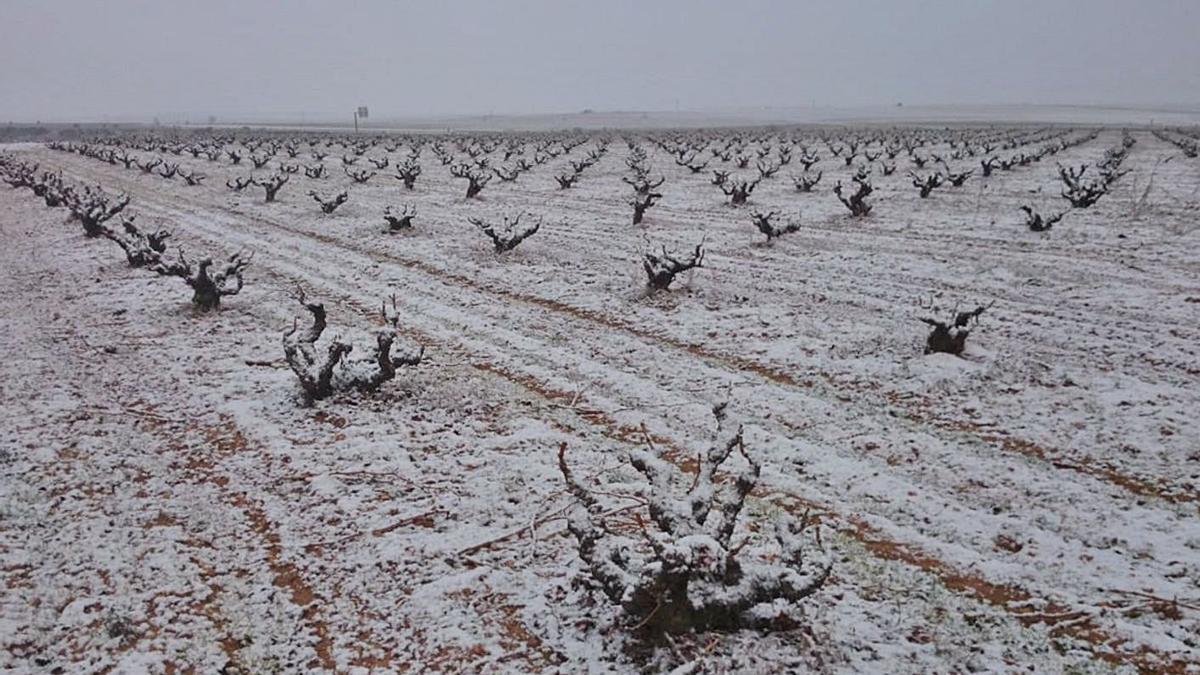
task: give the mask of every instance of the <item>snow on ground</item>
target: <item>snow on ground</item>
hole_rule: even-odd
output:
[[[755,672],[1153,671],[1200,672],[1200,386],[1199,162],[1141,131],[1112,193],[1042,235],[1025,230],[1018,204],[1060,209],[1055,168],[1049,160],[918,198],[904,171],[876,179],[875,210],[867,220],[850,220],[828,189],[852,171],[826,156],[823,183],[811,194],[797,193],[785,171],[753,192],[750,209],[733,209],[715,187],[648,145],[665,196],[641,227],[631,227],[620,142],[570,190],[559,191],[552,178],[587,146],[505,183],[493,181],[476,201],[426,149],[416,189],[409,193],[385,171],[365,185],[351,185],[332,154],[330,179],[293,178],[271,205],[257,188],[234,194],[223,183],[251,169],[184,156],[170,158],[210,176],[196,188],[33,144],[6,148],[76,181],[131,193],[139,224],[161,223],[189,253],[255,251],[245,290],[215,315],[194,314],[181,282],[128,268],[115,245],[90,239],[26,191],[0,190],[0,301],[6,321],[0,389],[0,575],[0,663],[16,672],[387,672],[424,669],[458,672],[701,670]],[[654,437],[693,455],[712,440],[710,406],[727,398],[765,472],[747,515],[764,519],[781,509],[812,509],[822,516],[835,579],[806,605],[803,631],[691,635],[650,653],[630,642],[602,595],[589,592],[563,518],[570,504],[555,462],[564,442],[581,477],[618,486],[634,478],[622,462],[643,423]],[[282,357],[280,335],[301,312],[290,295],[298,282],[330,308],[330,330],[366,345],[380,298],[397,293],[406,338],[426,345],[428,360],[368,398],[340,397],[306,409]],[[642,294],[637,258],[650,242],[684,251],[705,240],[706,264],[665,295]],[[992,301],[962,358],[921,355],[925,316]],[[466,217],[496,220],[519,209],[544,219],[542,231],[500,259]],[[800,213],[805,228],[766,247],[748,221],[752,208]],[[385,235],[382,208],[408,203],[419,211],[412,234]],[[1093,163],[1122,136],[1110,130],[1055,159]],[[333,215],[323,216],[305,193],[346,187],[352,199]]]

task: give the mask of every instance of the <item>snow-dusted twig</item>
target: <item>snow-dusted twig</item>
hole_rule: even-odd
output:
[[[250,263],[253,255],[245,255],[240,251],[232,255],[222,264],[214,269],[214,261],[210,258],[204,258],[194,265],[185,256],[180,247],[177,260],[159,260],[151,269],[160,275],[181,277],[193,290],[193,304],[205,311],[219,308],[222,297],[237,295],[244,286],[243,272]]]
[[[497,254],[503,254],[514,249],[525,240],[538,232],[542,223],[540,218],[531,225],[519,227],[520,220],[525,214],[519,213],[514,217],[504,217],[502,226],[496,226],[479,218],[471,217],[467,219],[490,238]]]
[[[979,306],[974,310],[966,312],[954,312],[951,322],[945,322],[922,316],[921,321],[932,327],[932,331],[927,337],[925,353],[949,353],[957,356],[962,354],[965,349],[965,343],[971,331],[970,325],[976,322],[981,314],[993,305],[994,303],[984,306]]]
[[[689,258],[684,259],[668,252],[664,245],[661,249],[661,253],[647,252],[643,254],[643,269],[647,277],[647,287],[652,291],[667,290],[674,281],[676,276],[681,273],[702,266],[704,256],[703,241],[695,247]]]
[[[690,478],[668,461],[663,451],[648,439],[645,448],[630,452],[630,463],[645,479],[646,518],[636,512],[640,538],[615,533],[606,523],[605,510],[595,492],[578,481],[566,460],[566,444],[559,448],[559,467],[568,488],[579,504],[567,525],[578,543],[578,552],[593,579],[612,602],[618,604],[635,629],[667,634],[695,630],[769,627],[778,616],[757,609],[781,599],[796,603],[820,589],[830,574],[832,561],[806,571],[801,543],[809,520],[803,517],[799,524],[783,516],[777,521],[775,531],[777,550],[770,555],[744,541],[734,545],[732,540],[745,500],[757,483],[761,467],[745,450],[741,425],[731,435],[725,432],[725,405],[712,409],[717,421],[717,442],[705,453],[701,453],[697,474]],[[734,475],[731,484],[718,476],[718,471],[736,452],[744,458],[746,466]],[[687,481],[692,487],[679,497],[674,490]]]
[[[374,391],[385,382],[394,378],[399,367],[420,365],[424,354],[424,346],[407,350],[398,355],[392,355],[393,344],[398,336],[399,317],[395,294],[391,298],[391,312],[386,301],[381,307],[385,327],[376,333],[376,348],[369,358],[346,362],[345,357],[352,352],[353,346],[336,338],[329,343],[324,354],[319,354],[316,344],[327,326],[324,304],[308,302],[302,289],[298,289],[297,299],[312,316],[312,325],[302,331],[296,321],[283,337],[285,358],[300,381],[306,402],[326,398],[335,392],[352,389],[365,392]]]

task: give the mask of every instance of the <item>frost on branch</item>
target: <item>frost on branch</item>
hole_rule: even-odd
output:
[[[151,269],[161,275],[181,277],[193,290],[193,303],[204,311],[220,308],[221,297],[237,295],[244,286],[243,271],[250,264],[251,256],[243,256],[242,252],[235,253],[213,271],[214,263],[211,258],[204,258],[194,265],[186,259],[182,249],[178,249],[178,261],[160,261]]]
[[[656,190],[665,182],[665,176],[661,176],[657,181],[652,180],[646,175],[639,175],[632,178],[628,177],[622,177],[622,181],[631,186],[634,190],[636,196],[644,196],[652,194],[656,194]]]
[[[73,219],[79,220],[87,237],[99,237],[105,233],[104,223],[122,211],[130,203],[130,197],[126,195],[114,198],[106,194],[99,188],[94,189],[86,188],[81,193],[73,191],[67,194],[67,204],[71,211]]]
[[[131,267],[142,267],[160,262],[161,256],[166,250],[166,239],[170,237],[170,233],[163,229],[150,233],[142,232],[134,223],[134,217],[130,216],[123,219],[121,232],[104,228],[104,236],[119,245],[126,254],[128,262]]]
[[[461,163],[451,166],[450,171],[451,175],[457,178],[467,179],[468,183],[466,194],[467,199],[475,198],[484,188],[491,179],[493,175],[481,168],[477,169],[466,163]]]
[[[967,312],[954,312],[953,320],[948,323],[929,318],[921,318],[921,321],[932,327],[932,331],[927,337],[925,353],[948,353],[957,356],[961,356],[965,349],[965,343],[971,331],[971,324],[977,322],[979,317],[989,306],[978,306],[975,310]]]
[[[206,175],[195,171],[189,172],[180,170],[179,174],[188,186],[196,186],[201,184],[206,179]]]
[[[522,172],[522,168],[516,167],[511,168],[505,167],[498,167],[492,169],[493,174],[503,182],[512,182],[516,180]]]
[[[761,179],[768,179],[773,178],[780,169],[782,165],[777,163],[766,162],[759,160],[756,165]]]
[[[730,204],[736,206],[747,203],[749,197],[762,179],[761,177],[752,181],[727,179],[717,185],[730,199]]]
[[[236,192],[240,192],[256,183],[252,175],[245,178],[235,177],[226,180],[226,184],[228,188]]]
[[[1087,208],[1094,204],[1103,196],[1107,194],[1111,180],[1095,180],[1085,183],[1083,177],[1088,167],[1082,164],[1078,170],[1071,167],[1059,166],[1059,173],[1060,179],[1065,186],[1061,194],[1075,208]]]
[[[276,173],[266,178],[260,179],[250,178],[251,182],[263,188],[265,193],[265,203],[275,202],[278,191],[291,179],[289,174]]]
[[[634,517],[640,532],[632,536],[613,530],[600,500],[575,477],[566,461],[566,443],[559,447],[559,467],[569,490],[579,505],[567,523],[577,542],[579,556],[605,595],[620,607],[628,622],[652,634],[676,633],[700,630],[763,629],[773,627],[782,617],[775,603],[780,600],[796,603],[816,592],[830,576],[832,560],[807,570],[802,547],[803,532],[811,523],[806,516],[797,523],[784,515],[775,523],[775,545],[755,541],[752,535],[735,543],[733,538],[745,500],[757,484],[761,466],[745,451],[742,427],[726,435],[724,405],[713,408],[717,423],[716,444],[701,456],[696,476],[689,475],[667,460],[662,450],[648,440],[645,448],[630,452],[629,462],[648,482],[640,494],[647,504],[648,521],[639,513]],[[736,452],[744,458],[746,466],[732,476],[718,476],[718,471]]]
[[[397,174],[395,178],[402,181],[406,189],[412,190],[417,177],[421,174],[422,170],[420,165],[413,159],[408,159],[403,164],[398,166],[396,170]]]
[[[702,266],[704,252],[702,243],[696,246],[690,257],[686,260],[679,258],[668,252],[664,245],[661,250],[661,254],[649,252],[643,254],[643,269],[647,276],[647,286],[651,291],[668,290],[678,274]]]
[[[353,170],[347,167],[344,167],[344,173],[356,183],[366,183],[377,174],[373,171],[370,171],[366,169],[360,170]]]
[[[134,164],[144,173],[151,174],[158,166],[162,164],[162,160],[158,158],[154,158],[143,163],[134,159]]]
[[[19,162],[11,156],[0,156],[0,173],[4,182],[14,189],[25,188],[32,188],[35,184],[38,165]]]
[[[498,227],[486,222],[479,218],[471,217],[467,219],[492,240],[494,248],[498,255],[512,250],[529,237],[538,232],[542,223],[540,218],[532,225],[518,229],[520,221],[524,214],[519,212],[514,218],[504,217],[503,227]]]
[[[326,214],[331,214],[339,207],[348,200],[348,192],[343,190],[333,197],[328,199],[324,198],[314,191],[310,190],[307,194],[320,205],[321,211]]]
[[[634,225],[641,224],[644,218],[645,212],[650,208],[657,205],[657,200],[662,198],[662,193],[650,191],[645,193],[638,193],[628,202],[634,209],[632,221]]]
[[[353,350],[353,346],[335,337],[322,351],[316,347],[327,325],[325,308],[322,303],[309,303],[302,289],[298,293],[297,299],[312,316],[312,325],[302,331],[296,322],[283,336],[285,358],[300,382],[306,402],[327,398],[337,391],[354,390],[365,392],[374,391],[385,382],[394,379],[397,369],[402,366],[416,366],[422,361],[424,346],[396,355],[391,354],[393,344],[398,335],[398,314],[395,295],[391,296],[391,313],[386,302],[380,307],[385,326],[376,335],[376,346],[373,356],[361,359],[345,359]]]
[[[912,180],[912,185],[919,189],[919,197],[923,199],[928,198],[933,190],[942,186],[945,177],[939,172],[935,172],[927,176],[922,176],[910,170],[909,175]]]
[[[406,203],[400,211],[396,211],[390,206],[386,206],[383,217],[388,225],[387,233],[395,233],[410,230],[413,224],[412,222],[417,213],[415,206]]]
[[[815,175],[811,175],[807,172],[802,175],[793,177],[793,181],[797,190],[803,192],[811,192],[814,187],[819,183],[823,175],[823,171],[818,171]]]
[[[35,195],[43,198],[47,207],[56,208],[63,205],[75,191],[64,183],[61,173],[52,173],[47,171],[42,173],[40,178],[33,183],[31,188]]]
[[[855,193],[847,197],[843,193],[843,187],[840,181],[835,185],[833,190],[838,199],[849,209],[853,217],[866,217],[872,209],[873,205],[867,202],[866,198],[873,192],[874,188],[866,177],[857,175],[852,178],[858,187]]]
[[[1026,213],[1026,224],[1029,229],[1034,232],[1044,232],[1049,230],[1065,216],[1067,212],[1061,212],[1048,216],[1044,216],[1040,213],[1034,210],[1032,206],[1028,205],[1023,205],[1018,208]]]
[[[753,224],[758,230],[767,237],[768,244],[774,239],[781,236],[799,231],[801,227],[799,219],[792,219],[785,223],[778,225],[771,223],[772,219],[779,215],[777,211],[771,211],[766,214],[756,211],[751,214]]]
[[[954,188],[962,187],[968,179],[970,179],[974,174],[974,169],[961,172],[951,172],[947,173],[946,178]]]

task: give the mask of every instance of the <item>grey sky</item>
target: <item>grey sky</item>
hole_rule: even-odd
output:
[[[369,103],[375,116],[611,110],[706,110],[768,106],[852,106],[894,103],[1200,103],[1200,0],[839,0],[835,1],[567,0],[410,2],[374,0],[355,2],[0,0],[0,120],[148,118],[155,115],[318,115]]]

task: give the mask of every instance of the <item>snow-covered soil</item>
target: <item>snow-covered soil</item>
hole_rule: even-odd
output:
[[[116,245],[91,239],[28,192],[0,188],[0,420],[0,663],[16,672],[566,672],[682,669],[686,672],[1200,672],[1200,162],[1140,131],[1123,167],[1131,169],[1095,207],[1072,212],[1046,235],[1027,231],[1018,205],[1063,209],[1053,159],[918,197],[904,172],[875,177],[874,212],[853,220],[829,190],[852,171],[826,156],[822,183],[809,195],[792,188],[792,165],[754,191],[749,208],[732,208],[718,189],[647,144],[664,196],[640,227],[630,226],[624,145],[618,141],[572,190],[559,190],[553,179],[584,146],[506,183],[494,179],[477,200],[426,150],[413,192],[385,172],[354,186],[331,154],[329,179],[294,177],[268,205],[257,187],[235,194],[223,183],[251,169],[184,156],[169,158],[210,177],[198,187],[31,144],[3,148],[75,181],[129,193],[140,224],[164,226],[191,256],[254,251],[245,289],[214,314],[195,313],[182,282],[129,268]],[[780,633],[710,633],[682,637],[652,650],[631,643],[616,611],[588,587],[564,518],[572,506],[556,463],[563,443],[580,478],[619,487],[635,477],[624,460],[642,433],[691,457],[712,441],[711,405],[726,400],[764,470],[746,515],[751,524],[782,510],[818,512],[835,577],[803,606],[805,628]],[[370,397],[340,397],[303,408],[279,338],[303,312],[292,296],[298,283],[330,309],[330,329],[366,347],[380,300],[396,293],[405,339],[425,345],[427,360]],[[971,336],[965,358],[922,354],[926,328],[919,319],[994,301]],[[652,245],[687,251],[703,240],[706,262],[667,293],[645,295],[638,256]],[[467,217],[496,221],[519,211],[544,219],[541,232],[499,258]],[[805,227],[766,246],[747,215],[754,209],[800,214]],[[1054,160],[1095,163],[1122,135],[1107,131]],[[383,208],[409,203],[419,211],[411,234],[384,234]],[[306,191],[333,194],[344,187],[351,200],[332,215],[322,215]]]

